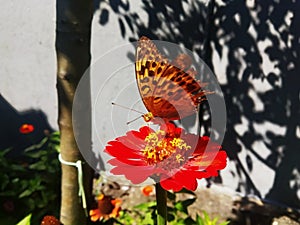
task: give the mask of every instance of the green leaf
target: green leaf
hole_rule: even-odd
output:
[[[52,142],[56,142],[59,143],[60,141],[60,135],[59,131],[54,131],[56,132],[53,132],[50,136],[49,140]]]
[[[60,151],[60,146],[58,145],[57,144],[54,148],[55,151],[59,153]]]
[[[206,211],[203,211],[203,217],[202,217],[198,215],[196,217],[196,224],[199,225],[217,225],[218,220],[220,219],[217,217],[216,217],[212,219],[211,219]],[[230,221],[227,221],[223,222],[218,224],[219,225],[227,225],[231,222]]]
[[[205,225],[204,222],[203,218],[198,215],[196,217],[196,221],[197,225]]]
[[[220,225],[227,225],[231,222],[229,221],[225,221],[219,224]]]
[[[26,172],[26,169],[21,165],[15,164],[11,164],[10,166],[10,170],[16,172]]]
[[[35,163],[30,165],[29,168],[33,170],[35,169],[38,170],[46,170],[47,169],[45,163],[43,161],[39,161]]]
[[[188,199],[183,201],[183,205],[187,207],[193,204],[196,200],[196,198],[190,198],[192,199]]]
[[[218,217],[215,217],[211,223],[214,225],[216,225],[216,224],[219,219]]]
[[[185,219],[184,220],[184,224],[196,225],[197,224],[196,221],[194,221],[190,216]]]
[[[30,222],[32,214],[30,214],[28,215],[20,221],[17,225],[30,225]]]
[[[188,223],[185,223],[185,220],[180,218],[175,221],[170,222],[169,224],[172,225],[185,225]]]
[[[176,196],[175,193],[173,193],[169,191],[167,193],[167,197],[170,201],[171,200],[175,201],[176,200]]]
[[[27,152],[26,155],[27,156],[34,159],[39,158],[43,155],[44,155],[44,152],[39,150],[37,151]]]
[[[21,193],[18,197],[21,198],[28,196],[32,194],[32,191],[28,189],[27,189]]]
[[[48,140],[48,137],[43,138],[40,142],[40,143],[32,145],[25,149],[24,152],[26,152],[41,148]]]
[[[186,213],[184,214],[188,214],[188,212],[187,207],[194,203],[196,199],[197,198],[191,198],[193,199],[189,199],[182,201],[176,202],[174,206],[176,209],[180,211]]]
[[[152,213],[150,212],[149,212],[145,214],[145,217],[142,222],[144,222],[141,224],[146,224],[153,225],[154,223],[154,221],[152,217]]]
[[[174,214],[175,213],[171,213],[168,209],[167,214],[167,221],[170,222],[175,220],[176,218]]]
[[[147,210],[147,209],[152,207],[155,206],[156,206],[156,202],[152,201],[151,202],[143,203],[142,203],[138,205],[134,206],[134,208],[143,210]]]
[[[0,181],[1,185],[0,183],[1,189],[2,190],[6,189],[5,188],[9,183],[9,176],[6,174],[1,174],[0,177]]]
[[[196,194],[192,191],[185,189],[183,189],[180,191],[176,193],[184,193],[189,194],[193,196],[196,196]]]
[[[210,217],[209,216],[206,211],[203,211],[204,219],[204,220],[206,223],[211,221]]]
[[[12,148],[6,148],[8,149],[1,150],[0,153],[0,158],[5,156],[5,154],[7,154],[10,150],[11,152]]]

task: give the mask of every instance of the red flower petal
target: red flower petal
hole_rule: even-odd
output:
[[[164,180],[161,180],[160,183],[163,188],[167,190],[172,190],[176,192],[182,190],[180,189],[185,188],[192,191],[196,190],[197,186],[197,181],[195,177],[189,172],[191,171],[179,171],[173,176]]]
[[[119,159],[123,158],[128,159],[134,158],[141,159],[141,152],[137,152],[136,150],[129,148],[121,143],[116,141],[115,141],[107,143],[110,144],[106,147],[105,152],[109,153],[110,155],[118,158]]]
[[[138,184],[143,182],[149,177],[153,174],[153,167],[145,166],[133,166],[128,164],[124,164],[120,162],[117,162],[117,160],[114,160],[111,164],[117,163],[118,165],[117,167],[113,168],[110,172],[116,175],[123,175],[134,184]]]
[[[176,192],[180,191],[183,187],[182,185],[177,183],[176,180],[169,178],[161,181],[160,182],[160,183],[163,189],[167,190],[171,190],[175,192]]]
[[[115,158],[108,161],[111,165],[120,166],[118,167],[125,165],[128,167],[129,166],[135,167],[140,166],[148,166],[144,160],[138,159],[134,160],[136,159],[128,159],[120,157],[116,158]]]
[[[197,155],[193,157],[193,159],[188,162],[185,166],[187,168],[195,170],[208,170],[208,169],[212,170],[212,169],[216,170],[220,170],[225,168],[226,166],[226,161],[227,155],[225,151],[219,151],[217,152],[211,152],[207,153],[206,151],[203,155]]]

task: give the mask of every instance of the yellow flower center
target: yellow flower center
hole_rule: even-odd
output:
[[[148,164],[152,165],[163,162],[164,160],[168,158],[167,162],[161,165],[164,167],[170,167],[174,168],[174,166],[178,166],[185,162],[186,157],[185,157],[187,150],[191,149],[191,146],[187,145],[187,143],[182,139],[177,137],[173,137],[165,133],[165,131],[159,130],[159,131],[151,133],[145,138],[146,146],[142,151]]]

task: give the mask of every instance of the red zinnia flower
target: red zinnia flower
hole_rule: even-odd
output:
[[[218,151],[222,147],[217,144],[209,142],[209,137],[200,137],[196,135],[186,133],[183,129],[175,127],[175,125],[168,123],[156,132],[147,126],[142,127],[139,131],[130,131],[124,136],[116,138],[114,141],[110,141],[106,147],[105,151],[115,158],[108,161],[111,165],[116,166],[110,171],[116,175],[123,175],[133,183],[136,184],[143,182],[149,177],[160,183],[163,188],[167,190],[179,191],[183,188],[194,191],[197,187],[197,179],[206,178],[218,175],[218,170],[226,168],[226,160],[227,156],[225,151]]]
[[[117,198],[115,199],[109,196],[106,196],[102,194],[100,195],[99,195],[97,199],[98,201],[98,208],[90,210],[90,213],[91,221],[95,221],[105,219],[113,218],[118,216],[121,209],[121,204],[122,200]]]
[[[23,134],[28,134],[34,131],[34,126],[30,124],[24,124],[19,128],[19,132]]]

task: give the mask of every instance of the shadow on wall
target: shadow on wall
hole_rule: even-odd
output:
[[[126,0],[110,1],[98,0],[96,6],[100,11],[99,23],[103,26],[107,25],[109,21],[109,12],[113,11],[117,15],[120,28],[120,35],[132,41],[137,40],[140,36],[145,35],[152,39],[157,39],[182,44],[187,48],[196,52],[210,67],[216,74],[216,66],[213,61],[213,54],[226,62],[225,70],[216,75],[226,77],[226,82],[221,85],[225,98],[227,110],[227,131],[223,146],[228,152],[230,159],[236,164],[236,171],[233,175],[239,179],[236,190],[261,196],[260,190],[252,179],[257,174],[253,173],[253,161],[262,163],[275,173],[272,187],[265,197],[271,200],[294,207],[300,208],[300,146],[299,132],[300,126],[300,106],[299,101],[300,81],[299,46],[300,28],[300,14],[295,12],[300,11],[300,1],[287,0],[269,1],[254,1],[224,0],[214,1],[178,0],[170,1],[164,0],[158,1],[152,0],[142,1],[138,11],[131,8],[132,1]],[[209,130],[210,120],[201,123],[205,131]],[[236,127],[242,124],[247,128],[244,132],[239,132]],[[256,84],[262,84],[262,90]],[[241,156],[241,152],[246,153]],[[266,65],[270,68],[265,69]]]
[[[6,101],[4,97],[0,93],[0,122],[1,126],[0,133],[0,151],[11,147],[11,151],[6,156],[11,157],[17,158],[22,157],[22,151],[27,147],[33,144],[39,143],[44,137],[54,131],[50,126],[47,120],[46,116],[42,111],[38,110],[28,110],[23,112],[19,112],[11,105]],[[33,125],[34,129],[33,131],[27,134],[20,132],[20,127],[25,124]]]

